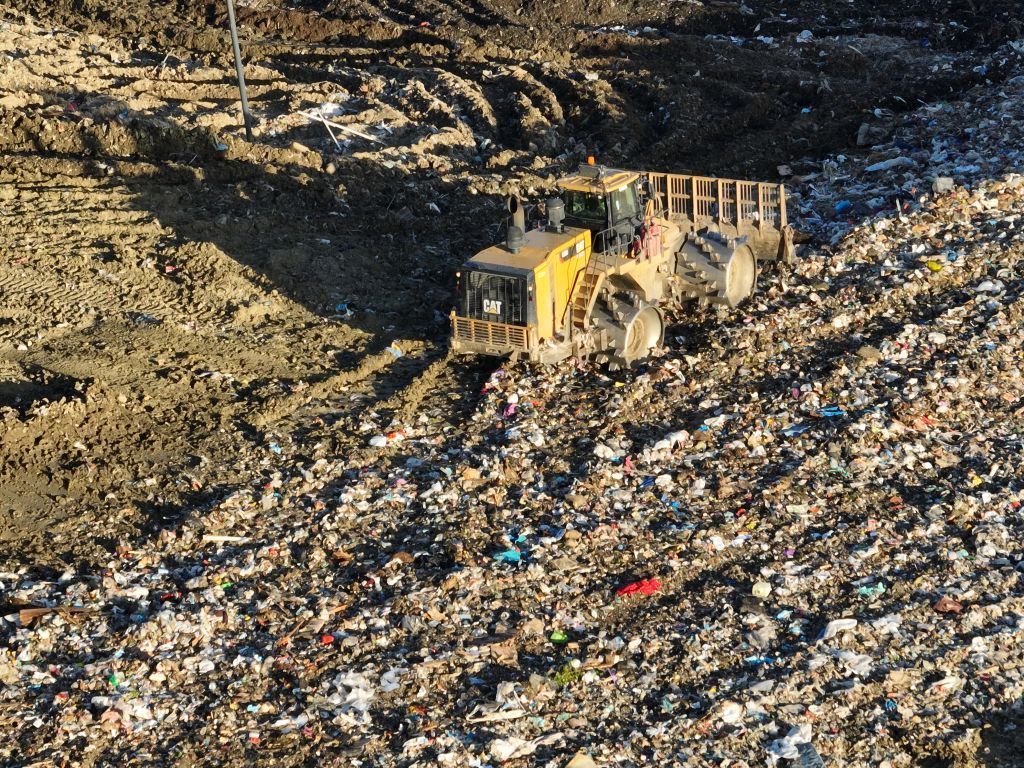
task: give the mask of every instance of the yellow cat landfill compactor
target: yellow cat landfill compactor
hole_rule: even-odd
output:
[[[662,343],[665,324],[664,308],[690,301],[736,307],[754,293],[760,262],[793,260],[793,232],[787,224],[784,185],[660,173],[644,173],[611,169],[589,163],[558,183],[561,195],[545,201],[546,221],[527,228],[523,211],[515,197],[509,200],[511,219],[505,243],[486,248],[463,265],[459,274],[459,306],[451,316],[454,352],[512,356],[550,364],[570,356],[607,363],[611,369],[630,366],[643,359]]]

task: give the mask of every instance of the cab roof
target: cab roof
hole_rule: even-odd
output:
[[[608,168],[596,165],[580,165],[578,173],[563,178],[558,181],[558,186],[563,189],[568,190],[595,193],[604,195],[620,189],[636,180],[640,174],[636,172]]]

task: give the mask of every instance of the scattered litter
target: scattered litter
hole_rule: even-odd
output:
[[[113,762],[159,762],[185,728],[213,752],[261,764],[306,743],[345,764],[479,766],[512,762],[557,766],[774,764],[807,768],[946,761],[993,716],[1014,712],[1023,691],[1020,605],[1023,346],[1020,288],[1024,81],[1009,76],[995,88],[967,92],[960,101],[866,110],[862,149],[829,159],[791,157],[777,169],[792,196],[795,228],[810,237],[795,264],[766,273],[765,291],[706,334],[689,331],[636,371],[619,372],[568,363],[548,368],[491,360],[438,400],[418,392],[340,386],[295,417],[329,425],[308,444],[259,433],[258,472],[229,491],[196,487],[186,473],[202,456],[182,456],[180,474],[141,481],[152,500],[144,510],[112,497],[97,502],[112,515],[154,515],[151,536],[114,544],[98,567],[0,572],[0,678],[3,733],[28,734],[0,757],[18,763],[29,740],[59,751],[83,743]],[[793,25],[760,43],[794,45],[810,56],[834,42]],[[104,457],[87,439],[71,436],[61,459],[90,466]],[[196,504],[169,516],[163,498],[171,482],[197,493]],[[364,140],[399,144],[407,126],[342,130]],[[373,356],[403,371],[417,362],[414,342]],[[333,132],[349,109],[324,104],[308,128]],[[486,126],[469,89],[451,123]],[[429,201],[414,201],[397,173],[395,210],[434,211]],[[352,306],[326,293],[319,310],[348,318]],[[359,405],[352,426],[330,423],[346,399]],[[838,39],[846,61],[860,61],[865,41]],[[198,387],[228,386],[232,376],[197,374]],[[1017,73],[1016,49],[1002,47],[1000,71]],[[371,166],[405,168],[397,151]],[[140,316],[131,333],[163,332]],[[424,114],[438,105],[410,86]],[[203,274],[184,261],[174,280]],[[454,217],[454,195],[432,204]],[[339,325],[327,323],[323,345],[334,344]],[[423,68],[416,85],[448,75]],[[536,88],[522,98],[551,110]],[[452,164],[461,147],[446,144],[443,159]],[[256,390],[295,382],[250,382]]]

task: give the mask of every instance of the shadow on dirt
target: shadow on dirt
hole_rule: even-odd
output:
[[[24,417],[32,407],[39,405],[45,407],[46,404],[65,400],[80,400],[84,398],[83,392],[88,382],[80,381],[68,376],[64,376],[36,366],[21,366],[21,376],[17,379],[6,378],[0,381],[0,410],[10,408],[19,412]]]
[[[1015,704],[1002,712],[992,713],[986,718],[981,735],[981,744],[978,754],[978,762],[986,768],[1017,768],[1021,765],[1024,754],[1024,710],[1018,700]],[[954,765],[950,768],[958,768]]]

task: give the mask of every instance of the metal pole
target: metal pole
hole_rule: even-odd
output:
[[[236,25],[233,0],[227,0],[228,17],[236,70],[241,99],[243,118],[247,140],[251,142],[253,138],[251,126],[252,119],[249,109],[241,55]]]

